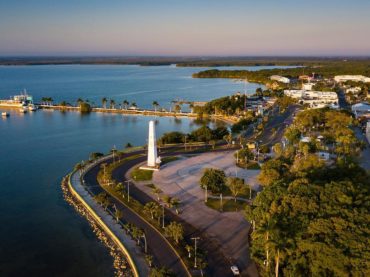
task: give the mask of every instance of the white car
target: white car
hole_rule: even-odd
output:
[[[240,273],[238,267],[236,265],[232,265],[234,266],[231,266],[231,270],[234,276],[239,275],[240,275]]]

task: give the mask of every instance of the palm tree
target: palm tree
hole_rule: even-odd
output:
[[[174,198],[171,199],[171,205],[175,208],[176,214],[180,214],[179,213],[178,207],[180,206],[180,201],[179,199],[174,197]]]
[[[185,248],[186,249],[188,253],[188,257],[191,258],[191,253],[193,249],[193,247],[189,245],[186,245]]]
[[[165,227],[165,235],[174,239],[177,244],[179,243],[179,240],[183,238],[184,230],[183,231],[183,226],[179,223],[175,222],[171,222],[170,224]]]
[[[274,239],[270,239],[268,243],[268,247],[271,249],[274,254],[275,258],[275,277],[279,277],[279,270],[280,260],[287,252],[288,248],[290,244],[290,240],[288,239],[284,236],[277,232],[275,232],[279,235],[274,236]]]
[[[115,108],[115,101],[116,100],[112,99],[110,101],[110,108],[113,109]]]
[[[83,167],[81,163],[77,163],[74,168],[76,171],[79,171],[80,178],[82,174],[82,169]]]
[[[156,113],[157,110],[157,106],[158,108],[159,104],[157,101],[153,101],[152,104],[155,110]]]
[[[156,213],[159,208],[158,204],[154,202],[150,202],[146,203],[144,207],[144,211],[150,214],[152,219],[154,219],[154,217]]]
[[[129,104],[130,103],[126,100],[124,100],[123,102],[123,106],[126,110],[128,108]]]
[[[134,107],[136,109],[137,108],[137,104],[134,102],[132,102],[131,107]]]
[[[270,270],[269,269],[270,256],[269,258],[270,250],[270,234],[276,230],[276,222],[270,218],[266,218],[268,219],[263,220],[256,230],[253,234],[253,236],[259,237],[263,237],[265,241],[266,261],[266,271]]]
[[[105,110],[106,108],[107,98],[105,97],[103,97],[102,100],[102,105]]]
[[[153,256],[151,255],[145,255],[145,259],[149,266],[150,267],[152,267],[153,263]]]
[[[158,201],[160,200],[160,196],[159,196],[163,191],[159,188],[155,186],[154,187],[152,190],[152,192],[155,196],[156,195]]]
[[[163,201],[169,209],[170,208],[172,207],[172,198],[170,196],[166,195],[165,194],[162,198]]]
[[[115,211],[114,215],[118,224],[119,221],[121,217],[122,219],[123,214],[124,213],[120,210],[115,207],[117,206],[115,206],[114,205]]]
[[[77,101],[76,101],[78,106],[80,107],[81,105],[84,101],[80,98],[78,98]]]

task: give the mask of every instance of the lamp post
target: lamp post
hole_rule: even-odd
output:
[[[162,207],[162,228],[165,228],[165,212],[164,205],[166,204],[162,203],[160,204]]]
[[[194,240],[195,245],[194,250],[195,248],[194,263],[194,268],[197,268],[197,240],[201,239],[199,238],[201,237],[193,237],[190,239]]]
[[[208,188],[209,187],[205,186],[205,203],[207,203],[208,199]]]
[[[130,202],[130,180],[125,181],[127,184],[127,188],[128,198],[128,202]]]

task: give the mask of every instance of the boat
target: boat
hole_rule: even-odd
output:
[[[9,98],[11,99],[4,100],[0,100],[0,107],[19,108],[27,107],[32,106],[36,108],[33,103],[33,98],[32,96],[27,94],[26,90],[25,90],[20,94]]]
[[[2,117],[8,117],[9,115],[10,114],[6,112],[2,112]]]
[[[27,108],[25,107],[23,107],[19,109],[19,112],[22,113],[26,113],[27,112]]]
[[[37,108],[34,104],[30,104],[29,106],[28,104],[28,110],[31,111],[36,111],[37,109]]]

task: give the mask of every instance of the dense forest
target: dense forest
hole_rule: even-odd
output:
[[[286,132],[287,142],[285,146],[278,144],[273,147],[277,156],[264,164],[259,178],[264,187],[251,206],[246,207],[246,216],[254,225],[251,246],[252,255],[258,266],[262,276],[280,275],[285,276],[370,276],[370,250],[369,246],[370,230],[370,183],[368,173],[358,166],[356,157],[361,149],[361,144],[356,138],[351,127],[355,122],[348,113],[324,109],[309,110],[299,113],[293,124]],[[316,152],[321,150],[331,152],[336,158],[328,162],[320,159]],[[310,142],[301,142],[301,136],[312,137]],[[316,139],[320,136],[321,140]]]
[[[301,75],[315,73],[315,75],[327,78],[330,78],[336,75],[349,74],[370,76],[370,61],[366,60],[361,61],[330,61],[317,63],[316,65],[308,65],[304,67],[289,68],[283,69],[267,69],[255,71],[241,70],[219,70],[215,69],[203,71],[193,74],[193,78],[224,78],[243,79],[247,79],[251,82],[262,83],[267,83],[271,75],[280,75],[291,78],[296,78]]]

